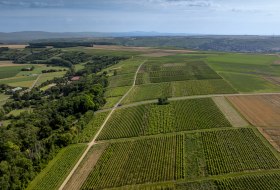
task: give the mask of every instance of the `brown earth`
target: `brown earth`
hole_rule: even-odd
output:
[[[278,128],[264,128],[258,127],[258,129],[260,132],[270,143],[279,153],[280,151],[280,129]]]
[[[18,44],[13,44],[15,45],[11,44],[6,44],[8,45],[4,44],[2,44],[1,43],[0,48],[3,47],[7,47],[11,49],[23,49],[28,45]]]
[[[232,96],[228,97],[228,100],[236,107],[239,112],[243,114],[246,119],[252,124],[258,127],[279,127],[280,129],[280,95],[248,95],[246,96]]]
[[[16,64],[11,61],[0,61],[0,67],[13,66],[18,66],[27,65],[25,64]]]
[[[100,144],[93,146],[91,150],[89,151],[87,155],[83,160],[77,169],[71,177],[70,179],[64,187],[63,189],[66,190],[79,190],[85,181],[95,165],[102,154],[108,145],[108,144],[103,143],[105,144]]]
[[[247,126],[249,125],[246,120],[242,118],[238,112],[232,107],[225,97],[212,97],[213,101],[215,102],[217,106],[222,112],[228,120],[232,125],[234,127],[242,127]]]

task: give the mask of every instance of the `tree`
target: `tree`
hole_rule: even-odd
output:
[[[168,98],[166,97],[160,97],[162,98],[158,98],[158,105],[165,105],[169,104]]]

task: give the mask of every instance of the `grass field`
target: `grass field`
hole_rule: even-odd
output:
[[[36,84],[36,86],[38,86],[47,81],[50,80],[54,79],[56,77],[63,77],[66,73],[66,71],[62,71],[60,72],[46,73],[42,74]]]
[[[0,72],[0,79],[2,79],[16,76],[20,71],[21,73],[21,69],[27,67],[25,66],[4,66],[6,67],[1,67]]]
[[[63,182],[63,181],[81,155],[84,150],[86,146],[83,144],[77,144],[75,145],[71,145],[61,150],[54,159],[50,161],[50,162],[47,166],[30,184],[27,188],[27,190],[55,190],[59,188],[59,187]]]
[[[232,73],[228,73],[224,72],[219,74],[226,79],[237,91],[242,92],[280,92],[280,87],[262,78],[255,75],[247,74]]]
[[[180,101],[173,101],[168,105],[162,105],[148,104],[125,108],[117,110],[112,116],[98,138],[98,140],[102,140],[147,135],[151,135],[165,133],[203,129],[226,127],[231,127],[230,123],[226,120],[224,116],[216,106],[214,102],[209,97],[204,99],[196,99]]]
[[[122,103],[125,104],[141,101],[147,100],[156,99],[160,97],[171,97],[192,96],[196,95],[217,94],[232,94],[237,93],[228,83],[221,79],[216,79],[212,80],[198,80],[180,81],[165,83],[148,84],[144,85],[139,85],[135,86],[128,96],[124,99]]]
[[[8,116],[14,115],[12,116],[18,116],[22,113],[28,111],[26,112],[30,112],[28,113],[32,112],[32,108],[25,108],[21,109],[13,110],[12,111],[8,113]]]

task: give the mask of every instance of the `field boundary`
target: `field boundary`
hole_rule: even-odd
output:
[[[141,67],[146,61],[146,60],[139,65],[137,70],[136,71],[134,76],[134,80],[132,85],[131,87],[122,97],[115,105],[106,118],[102,125],[96,133],[94,137],[90,143],[88,143],[88,145],[86,149],[71,171],[66,178],[60,187],[59,190],[63,190],[63,189],[70,179],[82,161],[89,151],[91,147],[95,144],[97,143],[95,142],[98,136],[101,132],[104,127],[117,107],[119,106],[122,101],[130,92],[134,87],[136,83],[136,81],[137,75]]]

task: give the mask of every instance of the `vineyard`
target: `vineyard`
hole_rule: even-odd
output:
[[[182,62],[178,63],[167,63],[149,62],[144,65],[141,70],[138,76],[137,77],[137,83],[135,84],[144,84],[149,82],[153,83],[157,83],[175,81],[195,80],[212,79],[221,79],[221,77],[207,65],[202,61],[188,61],[182,60]]]
[[[204,132],[201,132],[194,135],[190,134],[186,134],[186,152],[188,152],[186,159],[194,165],[194,171],[187,170],[187,176],[200,176],[217,175],[234,172],[238,172],[251,170],[280,169],[280,163],[278,159],[271,151],[256,135],[252,129],[248,128],[243,128],[236,130],[228,130]]]
[[[174,184],[174,186],[170,189],[183,190],[195,190],[199,189],[216,190],[256,190],[280,189],[280,183],[279,185],[280,175],[279,170],[277,173],[259,174],[246,175],[242,176],[228,178],[215,180],[208,180],[196,182],[180,183]],[[163,188],[167,188],[169,186],[163,186]]]
[[[85,143],[90,142],[102,124],[106,118],[108,114],[108,112],[101,112],[99,113],[95,113],[94,117],[91,119],[89,123],[85,125],[81,132],[81,133],[78,134],[75,141],[78,143]]]
[[[214,103],[212,99],[208,98],[203,99],[195,99],[180,101],[173,101],[167,105],[162,105],[148,104],[124,108],[118,110],[114,113],[101,133],[98,137],[98,140],[105,140],[109,139],[122,138],[146,135],[152,135],[156,134],[183,131],[214,128],[231,127],[230,123],[226,120],[224,116]]]
[[[147,100],[156,99],[160,97],[173,97],[192,96],[196,95],[219,94],[232,94],[237,93],[228,83],[221,79],[214,79],[210,80],[198,80],[178,81],[162,83],[155,83],[135,86],[128,96],[124,99],[123,104],[128,104],[134,102],[142,101]]]
[[[71,145],[65,148],[58,153],[58,154],[48,165],[30,184],[27,189],[28,190],[53,190],[58,189],[59,186],[63,181],[83,152],[85,150],[86,146],[82,144],[77,144],[75,145]]]
[[[109,145],[99,160],[83,185],[81,189],[97,189],[122,186],[130,184],[138,184],[148,182],[154,182],[170,180],[184,179],[184,157],[183,152],[184,146],[183,139],[184,135],[173,135],[169,136],[131,141],[114,143]]]

